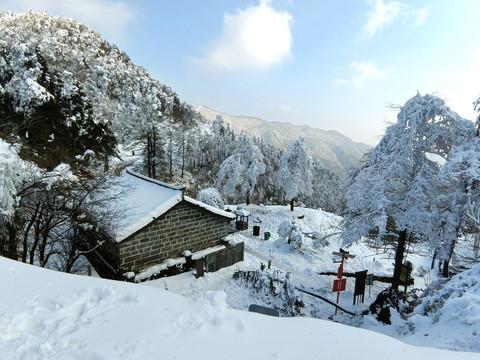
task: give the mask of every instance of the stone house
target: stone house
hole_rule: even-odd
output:
[[[200,202],[184,195],[185,186],[174,186],[144,176],[127,169],[123,181],[129,189],[127,193],[116,206],[128,209],[118,226],[113,241],[109,241],[104,250],[103,258],[116,269],[117,275],[129,271],[137,272],[153,265],[159,264],[170,258],[178,258],[186,251],[193,253],[220,244],[223,237],[227,236],[229,223],[235,219],[235,215]]]

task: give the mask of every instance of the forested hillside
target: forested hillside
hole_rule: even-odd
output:
[[[22,152],[29,153],[31,158],[51,169],[61,161],[68,162],[72,156],[89,149],[109,155],[120,152],[117,146],[129,146],[136,141],[143,141],[155,127],[165,127],[174,122],[189,125],[193,122],[194,111],[185,104],[181,104],[177,95],[169,88],[149,76],[146,70],[133,64],[127,55],[114,46],[103,40],[91,29],[73,20],[29,12],[24,14],[0,13],[0,115],[3,119],[1,131],[2,136],[13,141],[19,139],[22,143]]]

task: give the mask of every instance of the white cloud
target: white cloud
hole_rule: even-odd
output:
[[[375,63],[371,61],[366,62],[366,61],[357,62],[355,61],[349,65],[356,71],[356,75],[349,80],[343,79],[338,79],[335,81],[336,85],[349,84],[353,84],[357,86],[361,85],[371,78],[378,79],[382,80],[385,79],[389,72],[378,69]]]
[[[225,70],[248,69],[267,69],[292,57],[291,50],[293,41],[291,31],[291,27],[293,20],[292,15],[285,11],[276,11],[271,5],[271,0],[261,0],[258,6],[250,6],[243,10],[237,10],[235,14],[225,14],[221,35],[212,45],[206,57],[202,59],[193,59],[196,64],[208,69],[221,69]]]
[[[372,10],[367,13],[367,21],[364,27],[361,35],[361,39],[372,38],[376,33],[392,24],[397,19],[401,17],[406,24],[414,27],[419,26],[426,20],[429,12],[428,8],[422,8],[418,9],[414,7],[397,1],[385,2],[382,0],[377,0],[374,5]]]
[[[364,27],[363,36],[364,38],[369,37],[373,37],[378,31],[387,26],[397,17],[400,11],[401,4],[395,1],[385,4],[380,0],[375,3],[373,10],[368,14],[367,22]]]
[[[15,12],[25,12],[29,10],[38,11],[45,11],[52,15],[57,15],[65,17],[69,17],[81,22],[96,31],[100,33],[103,38],[118,45],[124,45],[127,41],[127,36],[126,27],[138,18],[139,14],[135,8],[124,1],[106,0],[8,0],[4,1],[0,1],[0,9]]]

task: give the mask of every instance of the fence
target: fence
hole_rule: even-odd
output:
[[[206,272],[214,272],[224,267],[227,267],[244,260],[244,242],[239,243],[213,253],[211,253],[205,256],[205,268]]]

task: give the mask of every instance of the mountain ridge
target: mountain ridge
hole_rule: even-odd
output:
[[[342,176],[346,175],[350,169],[359,165],[364,153],[372,147],[362,143],[355,142],[339,132],[335,130],[323,130],[311,127],[307,125],[297,125],[287,122],[268,121],[257,117],[253,117],[242,115],[236,116],[223,113],[203,105],[196,107],[196,110],[210,123],[219,115],[236,132],[244,131],[256,137],[261,138],[286,152],[301,135],[304,138],[307,149],[310,155],[319,161],[326,167]]]

